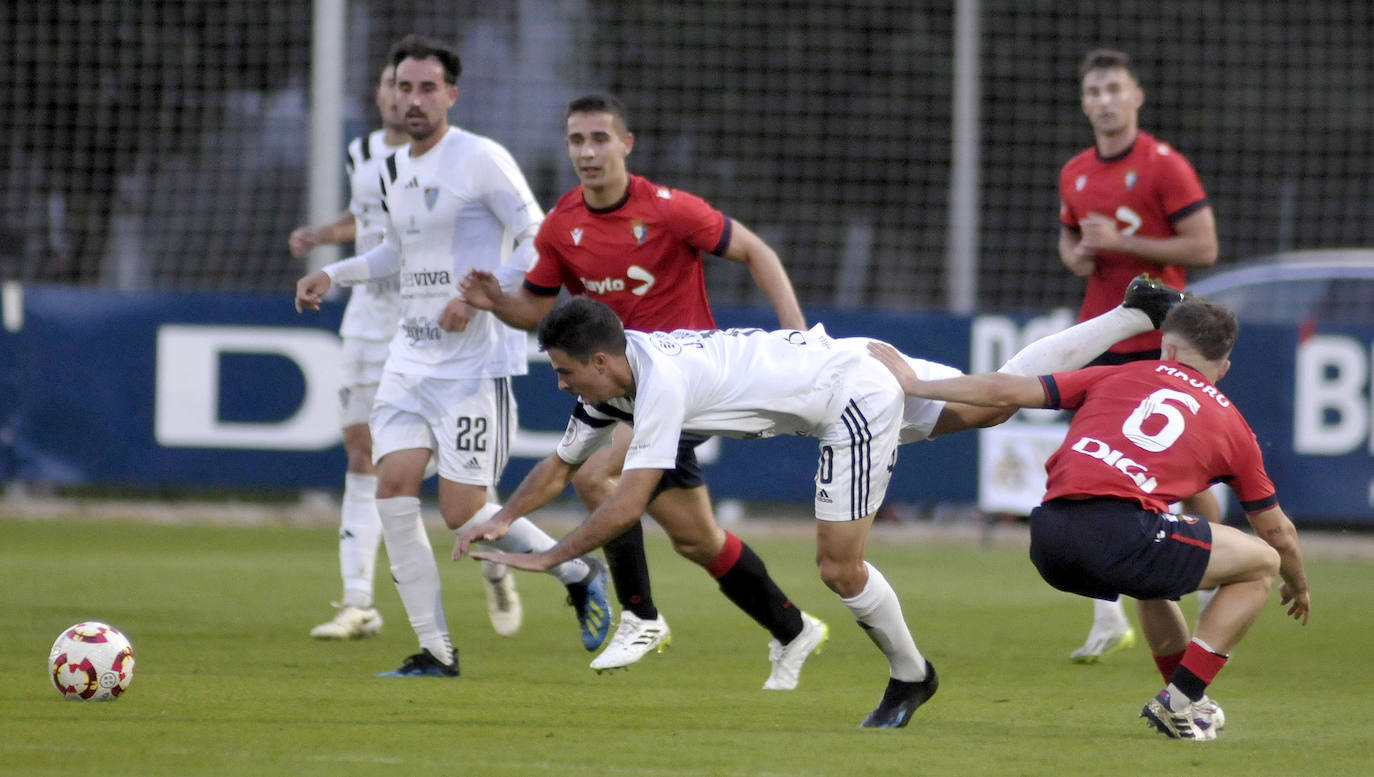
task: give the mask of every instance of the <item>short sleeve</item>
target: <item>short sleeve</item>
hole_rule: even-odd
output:
[[[701,198],[691,193],[679,190],[666,190],[670,196],[662,199],[662,206],[674,233],[685,243],[704,252],[720,255],[727,249],[730,233],[729,222],[726,216]]]
[[[1206,204],[1207,197],[1195,170],[1186,158],[1167,144],[1161,142],[1155,147],[1156,161],[1156,179],[1162,211],[1171,222],[1175,221],[1197,210]]]

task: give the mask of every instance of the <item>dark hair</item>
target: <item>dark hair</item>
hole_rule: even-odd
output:
[[[398,65],[407,58],[421,60],[432,58],[438,59],[444,70],[444,81],[450,85],[455,85],[461,74],[461,61],[455,49],[431,38],[410,34],[396,43],[389,52],[388,59],[391,65]]]
[[[584,296],[574,296],[554,308],[540,323],[537,330],[537,340],[541,351],[556,348],[582,363],[588,362],[594,353],[603,352],[615,356],[624,355],[626,346],[626,338],[622,322],[607,305]]]
[[[628,133],[629,124],[625,106],[620,100],[611,95],[603,93],[590,93],[573,99],[568,104],[565,111],[565,119],[576,113],[610,113],[614,118],[617,130],[623,135]]]
[[[1138,80],[1134,71],[1130,57],[1126,53],[1116,50],[1102,48],[1091,51],[1085,56],[1079,70],[1080,80],[1092,70],[1121,68],[1127,72],[1133,80]]]
[[[1212,361],[1224,360],[1231,351],[1237,339],[1239,327],[1235,313],[1227,306],[1209,301],[1204,298],[1189,298],[1173,307],[1166,316],[1161,326],[1161,331],[1166,334],[1175,334],[1186,340],[1205,358]]]

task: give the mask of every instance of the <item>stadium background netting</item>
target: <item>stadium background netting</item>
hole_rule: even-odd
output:
[[[929,309],[944,306],[955,35],[952,3],[864,0],[629,0],[379,1],[347,5],[347,113],[350,138],[376,123],[369,92],[389,42],[413,30],[456,42],[466,65],[454,122],[502,141],[515,154],[545,208],[575,183],[561,143],[561,105],[578,92],[609,88],[627,101],[637,139],[631,170],[697,193],[765,236],[786,260],[805,304]],[[306,0],[66,0],[50,3],[5,3],[0,16],[0,276],[121,288],[184,290],[251,289],[287,293],[302,267],[285,252],[286,234],[305,219],[312,4]],[[1058,166],[1092,139],[1077,102],[1076,66],[1085,50],[1104,44],[1133,54],[1147,95],[1141,125],[1184,151],[1199,171],[1217,213],[1223,263],[1291,248],[1374,245],[1374,64],[1374,5],[1366,1],[1290,3],[1283,0],[1163,0],[1113,3],[984,0],[980,5],[978,307],[987,310],[1035,310],[1076,303],[1082,286],[1059,265],[1055,252]],[[745,271],[731,263],[712,264],[712,294],[720,302],[756,301]]]

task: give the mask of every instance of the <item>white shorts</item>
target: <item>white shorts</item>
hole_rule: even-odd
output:
[[[494,488],[506,465],[517,420],[516,405],[509,378],[443,379],[402,374],[388,370],[384,372],[373,407],[370,422],[374,464],[389,453],[408,449],[425,448],[433,452],[425,476],[437,472],[441,478],[454,482]]]
[[[342,342],[340,402],[340,428],[369,423],[371,409],[382,374],[389,347],[389,341],[344,337]]]
[[[903,416],[899,439],[899,445],[928,439],[946,404],[943,400],[936,400],[906,396],[904,400]],[[963,374],[960,370],[944,364],[906,356],[906,360],[918,377],[925,381],[957,377]]]
[[[840,522],[857,520],[874,513],[883,502],[895,464],[903,418],[903,393],[895,378],[874,359],[871,365],[878,369],[860,369],[851,372],[837,393],[844,404],[840,417],[822,430],[819,436],[820,455],[816,477],[815,513],[817,520]]]

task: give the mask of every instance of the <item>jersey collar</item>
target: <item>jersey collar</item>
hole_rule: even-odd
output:
[[[1095,145],[1094,150],[1100,163],[1111,164],[1126,158],[1133,152],[1135,144],[1139,141],[1139,131],[1136,136],[1128,146],[1120,153],[1107,157],[1103,157]]]
[[[595,214],[605,214],[613,212],[624,206],[629,200],[631,193],[631,188],[627,177],[627,187],[624,195],[617,202],[603,208],[595,208],[587,204],[584,195],[584,205],[589,212]]]

